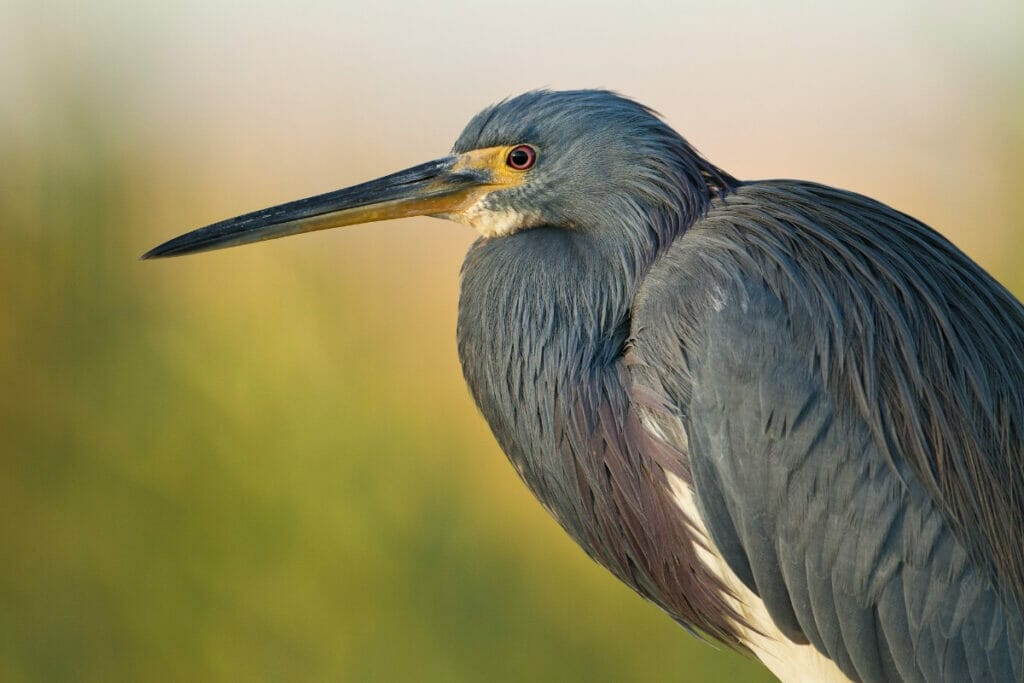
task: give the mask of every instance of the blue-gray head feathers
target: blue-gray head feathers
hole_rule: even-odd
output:
[[[491,211],[514,210],[528,216],[523,227],[547,226],[594,231],[650,228],[657,243],[664,244],[706,211],[711,199],[737,184],[731,176],[713,166],[651,110],[634,101],[605,90],[559,91],[537,90],[508,99],[481,111],[471,120],[453,147],[454,153],[502,145],[531,144],[537,151],[537,162],[524,184],[492,193],[487,199]]]

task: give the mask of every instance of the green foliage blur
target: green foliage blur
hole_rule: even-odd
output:
[[[692,637],[585,558],[527,494],[493,442],[463,387],[453,344],[458,265],[470,236],[433,223],[388,225],[164,262],[139,262],[138,255],[159,241],[195,226],[197,215],[211,221],[257,205],[215,198],[229,191],[181,166],[157,131],[125,128],[112,99],[65,81],[35,135],[0,132],[0,680],[5,681],[742,681],[771,680],[758,664]],[[1007,207],[1021,226],[1022,103],[1013,101],[1005,118]],[[1024,291],[1024,238],[1009,232],[1000,278],[1019,293]]]

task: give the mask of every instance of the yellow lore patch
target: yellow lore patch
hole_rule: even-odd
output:
[[[468,168],[487,171],[492,179],[490,184],[494,189],[514,187],[524,183],[527,170],[517,170],[508,166],[506,162],[509,152],[516,146],[500,146],[471,150],[461,155],[452,170],[456,171]]]
[[[473,194],[474,201],[457,210],[446,214],[449,219],[471,226],[483,236],[488,238],[505,236],[523,228],[535,225],[540,221],[539,216],[522,213],[508,208],[494,209],[489,206],[487,195],[496,190],[520,186],[525,180],[527,170],[517,170],[508,166],[506,162],[509,152],[516,146],[500,146],[472,150],[461,155],[452,170],[472,169],[486,171],[492,180],[476,189]]]

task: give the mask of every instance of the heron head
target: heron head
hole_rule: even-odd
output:
[[[697,153],[650,109],[607,90],[533,91],[508,99],[475,115],[457,141],[452,152],[476,159],[500,182],[461,211],[446,217],[472,225],[486,237],[498,237],[539,225],[577,229],[623,228],[637,218],[661,211],[693,212],[707,184]]]
[[[499,238],[540,225],[580,230],[634,229],[655,215],[676,224],[685,224],[687,216],[696,217],[717,185],[722,186],[730,179],[705,161],[676,133],[644,106],[605,90],[576,91],[533,91],[501,102],[475,115],[456,142],[452,154],[360,185],[258,211],[192,231],[152,249],[143,258],[170,256],[209,250],[329,228],[409,216],[428,215],[470,224],[486,238]]]

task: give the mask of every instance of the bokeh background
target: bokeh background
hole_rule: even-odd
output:
[[[501,97],[534,87],[613,87],[656,108],[712,160],[740,177],[806,177],[873,195],[934,225],[1019,294],[1024,294],[1024,33],[1021,2],[785,3],[525,1],[504,3],[185,0],[174,2],[0,0],[0,680],[623,681],[768,680],[758,665],[692,638],[585,558],[533,501],[507,465],[463,387],[453,339],[458,269],[472,235],[466,228],[425,218],[360,227],[177,260],[140,263],[138,254],[179,232],[252,209],[336,188],[444,154],[472,113]]]

